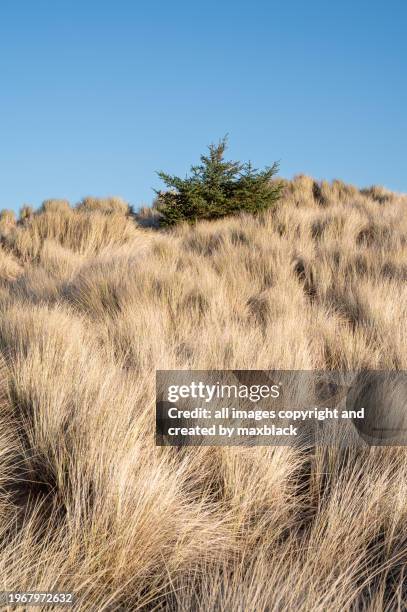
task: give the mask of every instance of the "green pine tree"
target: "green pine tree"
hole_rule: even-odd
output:
[[[191,175],[185,179],[162,172],[157,172],[159,176],[167,186],[168,190],[163,192],[158,191],[157,207],[162,217],[162,224],[169,226],[183,221],[194,222],[200,219],[216,219],[243,211],[254,213],[267,209],[280,197],[281,189],[281,183],[271,182],[278,170],[277,162],[261,171],[254,169],[250,163],[242,163],[230,161],[225,161],[224,156],[227,145],[227,136],[216,145],[210,145],[208,154],[200,156],[201,164],[191,167]]]

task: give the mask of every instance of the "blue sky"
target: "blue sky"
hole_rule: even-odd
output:
[[[0,0],[0,208],[18,208],[25,202],[37,206],[46,198],[63,197],[75,202],[85,195],[120,195],[136,206],[152,202],[152,187],[161,187],[154,171],[161,170],[184,175],[209,143],[229,132],[229,158],[252,161],[258,168],[280,159],[282,177],[304,172],[319,178],[339,178],[363,186],[378,183],[399,191],[407,191],[407,36],[407,4],[406,0],[278,1],[213,1],[197,2],[145,0]]]

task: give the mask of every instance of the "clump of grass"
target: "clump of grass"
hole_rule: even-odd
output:
[[[22,271],[22,267],[19,263],[17,259],[0,247],[0,283],[5,280],[10,281],[16,279]]]
[[[25,261],[33,261],[38,257],[43,245],[46,240],[52,240],[75,252],[88,255],[97,253],[106,247],[123,244],[137,237],[139,231],[135,224],[130,218],[118,213],[107,215],[99,211],[94,211],[91,216],[87,211],[80,208],[74,209],[63,207],[58,210],[42,210],[26,220],[25,224],[14,228],[5,238],[5,242],[8,248],[20,258]]]
[[[32,207],[28,205],[25,205],[21,208],[20,213],[20,221],[25,222],[31,219],[34,213],[34,211]]]
[[[14,228],[16,224],[16,216],[13,210],[4,210],[0,211],[0,234],[6,235],[10,233]]]
[[[126,215],[129,214],[130,208],[128,204],[123,199],[118,197],[98,198],[87,196],[78,204],[78,208],[88,211],[98,211],[106,214],[110,214],[114,213]]]
[[[47,199],[42,203],[41,210],[44,212],[66,213],[70,211],[71,207],[69,201],[64,199]]]

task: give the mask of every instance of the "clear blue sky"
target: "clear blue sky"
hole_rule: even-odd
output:
[[[378,183],[399,191],[407,191],[407,2],[403,0],[343,0],[227,1],[87,0],[0,0],[0,208],[19,208],[24,202],[38,206],[45,198],[63,197],[75,202],[85,195],[121,195],[136,206],[152,202],[152,187],[160,187],[155,169],[184,175],[209,143],[229,132],[231,159],[251,160],[258,168],[280,158],[282,177],[304,172],[323,179],[341,178],[361,186]]]

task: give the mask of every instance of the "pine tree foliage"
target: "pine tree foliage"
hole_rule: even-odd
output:
[[[162,225],[173,225],[183,221],[194,222],[200,219],[215,219],[242,212],[256,213],[268,208],[279,198],[282,187],[280,183],[272,180],[278,170],[277,162],[261,171],[253,168],[250,162],[242,163],[224,160],[224,156],[227,145],[227,136],[217,143],[209,146],[207,155],[202,155],[200,159],[201,163],[191,167],[191,175],[185,179],[162,172],[157,173],[167,187],[168,191],[157,191],[158,196],[156,205],[162,217]]]

